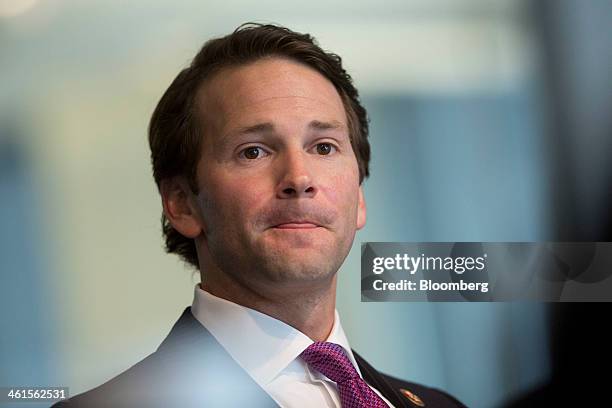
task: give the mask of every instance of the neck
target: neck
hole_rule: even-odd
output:
[[[257,286],[242,284],[219,270],[207,270],[206,274],[201,273],[202,279],[201,288],[206,291],[216,296],[258,311],[277,319],[293,327],[306,335],[314,341],[326,341],[333,327],[335,315],[336,288],[337,274],[322,282],[303,284],[261,284]]]

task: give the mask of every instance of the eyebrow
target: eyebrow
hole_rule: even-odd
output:
[[[270,122],[265,122],[254,125],[243,127],[235,131],[230,133],[231,136],[237,136],[249,134],[258,133],[274,132],[275,129],[273,124]],[[308,124],[307,128],[310,130],[318,130],[322,131],[327,130],[343,130],[347,127],[344,124],[338,121],[334,120],[327,122],[317,120],[313,120]]]

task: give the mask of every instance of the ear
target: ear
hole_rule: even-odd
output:
[[[366,222],[366,206],[365,199],[362,186],[360,186],[359,189],[358,207],[357,218],[357,229],[359,230],[361,229],[365,226]]]
[[[160,181],[160,191],[164,214],[174,229],[186,237],[195,239],[203,232],[203,223],[199,214],[194,194],[184,179],[180,177],[174,177]]]

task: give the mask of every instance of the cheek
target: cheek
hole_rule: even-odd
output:
[[[351,211],[357,207],[358,199],[358,182],[356,178],[351,175],[335,175],[330,178],[330,183],[322,187],[322,191],[328,202],[341,211]]]
[[[214,218],[209,221],[220,230],[227,229],[228,224],[240,228],[245,226],[252,218],[253,215],[265,200],[265,190],[262,186],[258,185],[257,181],[242,177],[240,178],[225,178],[221,181],[217,180],[209,185],[214,187],[208,189],[209,193],[205,195],[204,216],[208,216]],[[227,220],[246,220],[243,222],[238,222],[228,223]]]

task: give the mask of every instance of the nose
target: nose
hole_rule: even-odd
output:
[[[289,152],[281,158],[281,178],[277,188],[277,197],[282,199],[293,198],[313,198],[317,193],[318,189],[315,185],[310,167],[308,163],[308,153],[301,151],[296,152]]]

